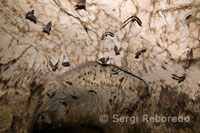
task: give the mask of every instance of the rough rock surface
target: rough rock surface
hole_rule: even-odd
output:
[[[155,0],[148,1],[144,0],[103,0],[99,1],[95,0],[51,0],[0,0],[0,122],[0,132],[26,132],[53,131],[58,130],[62,131],[109,132],[197,132],[200,124],[200,49],[200,0],[163,0],[159,1]],[[138,122],[132,125],[128,122],[120,123],[114,123],[110,121],[101,124],[98,117],[103,114],[107,114],[109,118],[114,114],[118,114],[124,116],[136,116],[140,117],[144,114],[151,116],[155,116],[155,114],[162,116],[190,116],[190,122]],[[26,15],[34,9],[35,21],[27,19]],[[107,63],[109,65],[97,63],[102,57],[109,58]],[[130,19],[126,21],[131,15],[134,22]]]

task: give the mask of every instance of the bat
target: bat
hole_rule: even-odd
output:
[[[70,96],[74,99],[78,99],[78,97],[72,95]]]
[[[68,81],[66,81],[67,84],[72,85],[72,82]]]
[[[120,55],[120,51],[122,50],[122,47],[118,49],[117,46],[114,46],[115,55]]]
[[[69,67],[70,65],[70,63],[68,62],[64,62],[61,64],[65,67]]]
[[[34,10],[33,10],[29,12],[25,15],[25,18],[35,23],[36,24],[37,23],[37,19],[35,15],[34,14]]]
[[[179,84],[180,83],[183,82],[186,78],[186,74],[184,74],[184,75],[180,77],[174,74],[172,74],[172,79],[177,80]]]
[[[132,16],[130,17],[125,21],[123,23],[124,27],[123,25],[124,28],[129,22],[133,22],[136,21],[139,26],[142,27],[142,21],[136,16]]]
[[[99,61],[103,64],[101,65],[106,65],[109,59],[109,57],[106,58],[104,57],[100,58]]]
[[[58,61],[54,66],[50,60],[49,63],[50,67],[51,65],[52,71],[56,71],[58,67],[59,61]]]
[[[185,18],[186,20],[190,19],[192,15],[189,15]]]
[[[82,9],[86,10],[86,0],[80,0],[78,4],[76,5],[75,6],[75,10],[82,10]]]
[[[147,51],[145,50],[147,49],[143,49],[141,50],[137,52],[136,51],[135,58],[138,59],[141,54]]]
[[[51,30],[52,24],[50,21],[43,30],[43,32],[48,34],[49,35]]]
[[[109,36],[114,37],[114,33],[108,31],[106,32],[102,35],[101,40],[102,40],[109,35]]]

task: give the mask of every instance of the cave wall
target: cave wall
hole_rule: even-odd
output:
[[[159,124],[151,123],[137,123],[135,127],[129,125],[101,124],[97,124],[103,131],[107,129],[113,131],[126,132],[134,130],[168,131],[167,128],[170,127],[172,131],[179,131],[183,130],[194,131],[198,131],[200,105],[199,107],[200,85],[200,6],[200,0],[165,0],[159,1],[153,0],[149,1],[141,0],[103,0],[99,1],[95,0],[88,0],[81,3],[77,0],[29,0],[25,1],[21,0],[0,0],[0,8],[0,106],[0,120],[3,121],[0,125],[0,132],[23,132],[32,132],[36,119],[39,119],[36,127],[40,128],[41,123],[51,123],[53,119],[49,120],[40,121],[41,113],[49,107],[56,106],[62,111],[64,107],[55,103],[63,94],[70,95],[76,95],[75,99],[67,100],[67,104],[76,105],[81,106],[81,102],[86,103],[84,107],[92,107],[98,104],[96,117],[90,110],[85,111],[87,115],[95,116],[90,122],[94,122],[100,114],[107,113],[111,116],[112,114],[122,112],[122,114],[127,115],[127,111],[121,111],[126,107],[132,115],[141,115],[139,112],[145,113],[151,115],[157,114],[168,115],[179,115],[183,114],[192,118],[191,122],[184,124],[163,123]],[[81,115],[74,118],[74,115],[68,115],[65,120],[61,120],[61,127],[64,128],[72,118],[78,120],[85,115]],[[26,13],[33,11],[36,18],[35,22],[26,18]],[[45,27],[50,21],[52,25],[50,33],[44,32]],[[119,99],[110,105],[110,102],[116,92]],[[107,64],[102,64],[100,59],[109,57]],[[113,67],[120,71],[112,77],[111,77]],[[99,97],[92,96],[87,93],[88,91],[97,93]],[[85,8],[76,10],[77,5],[84,4]],[[76,111],[71,107],[71,111],[77,114],[84,109]],[[133,20],[126,24],[127,20],[131,15]],[[88,104],[87,97],[93,99]],[[99,67],[94,67],[95,62],[100,62],[96,64]],[[117,105],[122,107],[114,110]],[[137,56],[136,56],[140,50],[144,50]],[[82,97],[76,101],[77,96]],[[120,47],[119,53],[115,53]],[[51,98],[55,91],[55,97]],[[129,86],[133,86],[131,90]]]

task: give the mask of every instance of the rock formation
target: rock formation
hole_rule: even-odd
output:
[[[198,132],[200,128],[200,40],[200,0],[164,0],[160,1],[132,0],[104,0],[100,1],[94,0],[2,0],[0,4],[0,119],[0,132],[88,132],[117,132],[121,133],[136,132]],[[185,118],[182,122],[180,118]],[[163,119],[155,121],[158,118]]]

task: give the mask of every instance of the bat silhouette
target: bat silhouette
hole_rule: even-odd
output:
[[[145,50],[147,49],[143,49],[141,50],[137,52],[136,51],[135,58],[138,59],[141,54],[147,51]]]
[[[136,21],[139,26],[142,27],[142,21],[136,16],[132,16],[130,17],[125,21],[123,23],[124,27],[123,25],[124,28],[129,22],[133,22]]]
[[[56,71],[58,67],[59,61],[58,61],[54,66],[50,60],[49,63],[50,67],[51,65],[52,71]]]
[[[122,50],[122,46],[121,48],[117,48],[117,46],[114,46],[114,50],[116,55],[120,55],[120,51]]]
[[[29,12],[25,15],[25,18],[35,23],[36,24],[37,23],[37,19],[35,15],[34,14],[34,10],[33,10]]]
[[[64,62],[61,64],[65,67],[69,67],[70,65],[70,63],[68,62]]]
[[[100,58],[99,61],[103,64],[101,65],[106,65],[109,59],[109,57],[106,58],[104,57]]]
[[[102,40],[109,35],[109,36],[114,37],[114,33],[108,31],[106,32],[102,35],[101,40]]]
[[[43,30],[43,32],[48,34],[49,35],[51,30],[52,24],[50,21]]]
[[[177,80],[179,84],[180,83],[183,82],[185,80],[186,76],[186,74],[184,74],[184,75],[180,77],[174,74],[172,74],[172,79]]]
[[[86,0],[80,0],[80,2],[76,5],[75,6],[75,10],[82,10],[82,9],[86,10]]]

